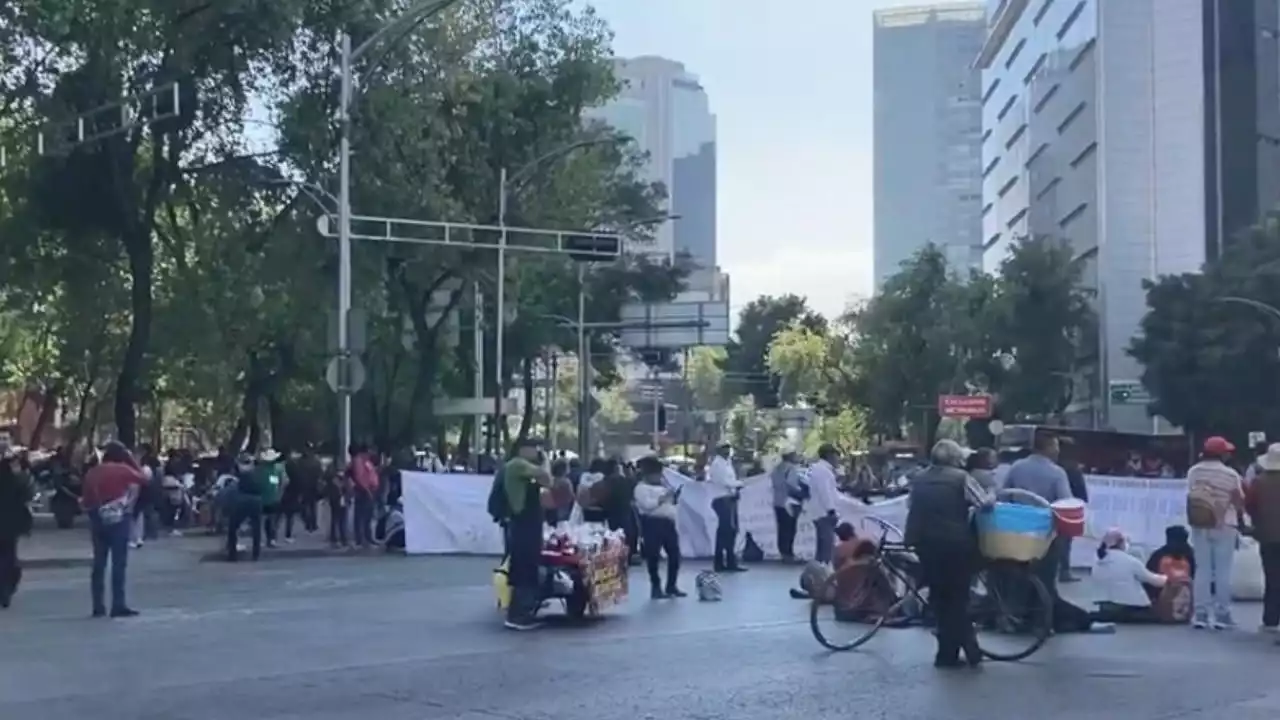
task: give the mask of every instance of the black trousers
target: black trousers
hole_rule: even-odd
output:
[[[738,531],[738,502],[736,497],[720,497],[712,501],[712,507],[717,519],[717,526],[714,538],[714,560],[713,565],[716,570],[723,570],[738,567],[735,550]]]
[[[5,535],[0,537],[0,607],[8,607],[19,585],[22,575],[22,571],[17,552],[19,539],[15,537]]]
[[[794,557],[794,542],[797,532],[798,518],[785,507],[775,507],[774,510],[777,529],[777,544],[779,552],[783,559],[788,559]]]
[[[645,559],[652,588],[656,591],[664,588],[668,591],[676,590],[681,557],[678,530],[675,522],[671,519],[646,516],[640,516],[640,521],[643,540],[642,551]],[[660,560],[663,553],[667,555],[667,579],[664,587],[659,572]]]
[[[625,533],[630,557],[634,557],[639,554],[640,538],[641,533],[637,514],[631,507],[624,512],[620,511],[608,518],[607,526],[612,530],[621,530]]]
[[[937,620],[937,660],[945,663],[956,662],[962,649],[970,662],[979,661],[980,654],[973,626],[969,616],[971,586],[976,564],[976,552],[965,546],[957,547],[939,544],[927,543],[917,548],[924,579],[929,588],[929,602]]]
[[[1264,581],[1263,616],[1263,624],[1268,627],[1275,627],[1280,626],[1280,543],[1261,543],[1259,549],[1263,567]]]
[[[539,578],[543,540],[542,535],[543,521],[540,513],[530,513],[511,518],[507,524],[508,556],[508,579],[511,590],[511,600],[508,610],[508,620],[515,622],[526,621],[530,619],[541,600]]]
[[[238,536],[240,527],[247,522],[250,528],[251,538],[252,559],[256,561],[260,558],[263,533],[263,503],[259,496],[240,495],[234,498],[226,540],[226,544],[228,559],[233,562],[238,561]]]

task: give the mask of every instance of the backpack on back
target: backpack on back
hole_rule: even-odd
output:
[[[1186,513],[1189,526],[1193,528],[1210,529],[1217,527],[1222,523],[1224,513],[1220,509],[1210,489],[1198,487],[1194,485],[1189,490],[1186,503]]]
[[[495,523],[502,523],[510,518],[510,505],[505,487],[505,475],[502,468],[495,472],[493,482],[487,502],[487,511]]]

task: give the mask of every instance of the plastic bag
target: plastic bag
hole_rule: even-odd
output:
[[[1232,576],[1232,598],[1236,601],[1262,601],[1264,592],[1264,578],[1259,546],[1253,538],[1242,537],[1233,558]]]

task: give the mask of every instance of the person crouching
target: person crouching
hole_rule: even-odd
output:
[[[640,480],[634,491],[634,501],[640,516],[642,552],[646,561],[651,584],[651,595],[653,599],[677,598],[687,596],[679,589],[677,581],[681,557],[677,521],[677,506],[679,490],[670,488],[664,482],[662,463],[655,457],[647,457],[642,459],[638,465]],[[667,579],[664,587],[659,574],[659,560],[664,551],[667,557]]]

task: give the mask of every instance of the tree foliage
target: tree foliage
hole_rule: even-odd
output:
[[[1204,272],[1166,276],[1145,284],[1148,309],[1128,350],[1143,366],[1142,382],[1153,398],[1149,411],[1196,435],[1217,434],[1244,439],[1250,431],[1262,431],[1272,438],[1280,431],[1280,313],[1267,309],[1280,306],[1280,229],[1271,220],[1251,229],[1227,246],[1219,260],[1206,266]]]
[[[0,387],[39,388],[51,408],[63,408],[88,434],[99,428],[128,442],[162,439],[162,427],[191,426],[214,442],[253,446],[270,439],[281,445],[332,438],[336,402],[322,382],[337,275],[336,247],[315,233],[315,217],[336,185],[336,36],[346,30],[358,45],[406,9],[399,0],[331,4],[284,0],[267,3],[204,3],[149,0],[37,0],[0,10],[0,145],[10,152],[0,181],[0,335],[5,351]],[[352,206],[356,215],[492,224],[497,219],[499,172],[511,169],[509,224],[572,230],[623,229],[641,244],[652,230],[630,224],[664,213],[665,190],[639,179],[643,159],[632,144],[608,140],[611,130],[588,121],[584,113],[616,94],[608,29],[595,14],[568,0],[464,1],[444,12],[398,27],[358,59],[352,111]],[[578,271],[566,257],[510,251],[504,278],[497,277],[495,253],[480,248],[358,242],[353,253],[353,305],[367,316],[366,387],[354,400],[356,435],[389,447],[443,438],[460,425],[463,445],[473,444],[470,425],[434,417],[436,397],[471,395],[476,332],[491,367],[498,328],[504,331],[503,389],[529,388],[534,361],[550,348],[577,348],[560,317],[577,315]],[[589,323],[611,322],[629,299],[665,300],[680,289],[686,270],[627,256],[616,263],[595,263],[584,274]],[[594,334],[591,351],[601,383],[612,382],[616,337]],[[123,98],[139,99],[127,126],[114,111],[91,119],[87,138],[66,135],[92,108],[118,106]],[[498,318],[493,300],[500,280],[515,318]],[[30,140],[43,127],[49,141],[39,157]],[[564,154],[556,150],[586,139],[603,140]],[[528,432],[534,405],[528,404],[517,432]],[[494,373],[487,368],[486,394],[498,391]],[[482,296],[477,327],[472,288]]]
[[[797,322],[818,331],[825,329],[826,320],[808,307],[806,300],[798,295],[785,295],[780,297],[763,296],[748,303],[740,312],[735,332],[726,349],[727,355],[724,366],[728,375],[727,380],[734,395],[751,394],[759,407],[777,407],[780,401],[776,378],[770,374],[768,366],[769,347],[775,336]]]

